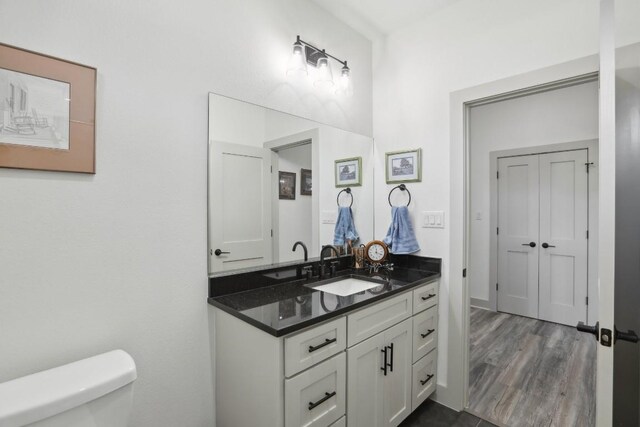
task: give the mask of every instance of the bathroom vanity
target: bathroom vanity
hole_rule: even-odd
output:
[[[416,257],[397,257],[394,271],[373,273],[348,269],[352,257],[341,257],[341,267],[334,277],[323,280],[301,278],[299,265],[233,274],[227,273],[210,277],[210,306],[214,342],[216,386],[216,414],[218,426],[315,426],[396,426],[436,390],[438,296],[439,292],[440,260]]]

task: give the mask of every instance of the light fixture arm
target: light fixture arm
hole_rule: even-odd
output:
[[[300,43],[301,44],[325,55],[340,63],[343,66],[348,68],[347,61],[343,61],[332,55],[328,53],[323,49],[318,48],[315,46],[301,39],[299,35],[298,34],[296,43]]]

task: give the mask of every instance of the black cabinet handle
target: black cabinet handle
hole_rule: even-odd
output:
[[[421,297],[422,300],[425,301],[432,298],[436,296],[436,294],[429,294],[429,295],[425,297]]]
[[[310,353],[314,352],[315,351],[328,345],[337,341],[337,338],[330,339],[326,338],[324,342],[318,345],[314,346],[309,346],[308,351]]]
[[[387,363],[388,355],[388,349],[386,345],[381,351],[384,355],[384,358],[383,367],[381,367],[381,369],[384,373],[385,377],[387,375],[387,371],[388,361]]]
[[[336,395],[336,391],[330,393],[326,392],[325,391],[325,396],[316,402],[309,402],[308,407],[309,410],[312,410],[332,397]]]
[[[428,328],[427,333],[422,333],[420,334],[422,338],[425,338],[435,331],[435,329],[429,329]]]
[[[216,249],[214,252],[215,255],[218,256],[222,255],[223,254],[230,254],[230,252],[223,251],[220,249]]]
[[[390,372],[393,372],[393,365],[394,349],[394,345],[392,342],[389,346],[390,352],[391,350],[390,361]]]
[[[522,246],[531,246],[529,247],[534,248],[536,247],[536,243],[535,242],[532,242],[528,243],[522,244]]]
[[[420,380],[421,385],[423,386],[433,378],[434,376],[432,373],[430,376],[429,374],[425,380]]]
[[[549,245],[548,243],[544,242],[541,246],[546,249],[549,248],[554,248],[557,246]]]

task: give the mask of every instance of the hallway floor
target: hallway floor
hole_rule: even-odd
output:
[[[469,409],[474,413],[497,424],[511,427],[550,426],[595,426],[595,402],[596,340],[590,335],[579,333],[575,328],[519,316],[471,308],[470,348]]]

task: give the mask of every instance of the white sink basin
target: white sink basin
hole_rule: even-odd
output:
[[[312,286],[313,289],[332,294],[340,296],[347,296],[380,286],[382,284],[349,277],[344,279],[323,285],[316,286]]]

